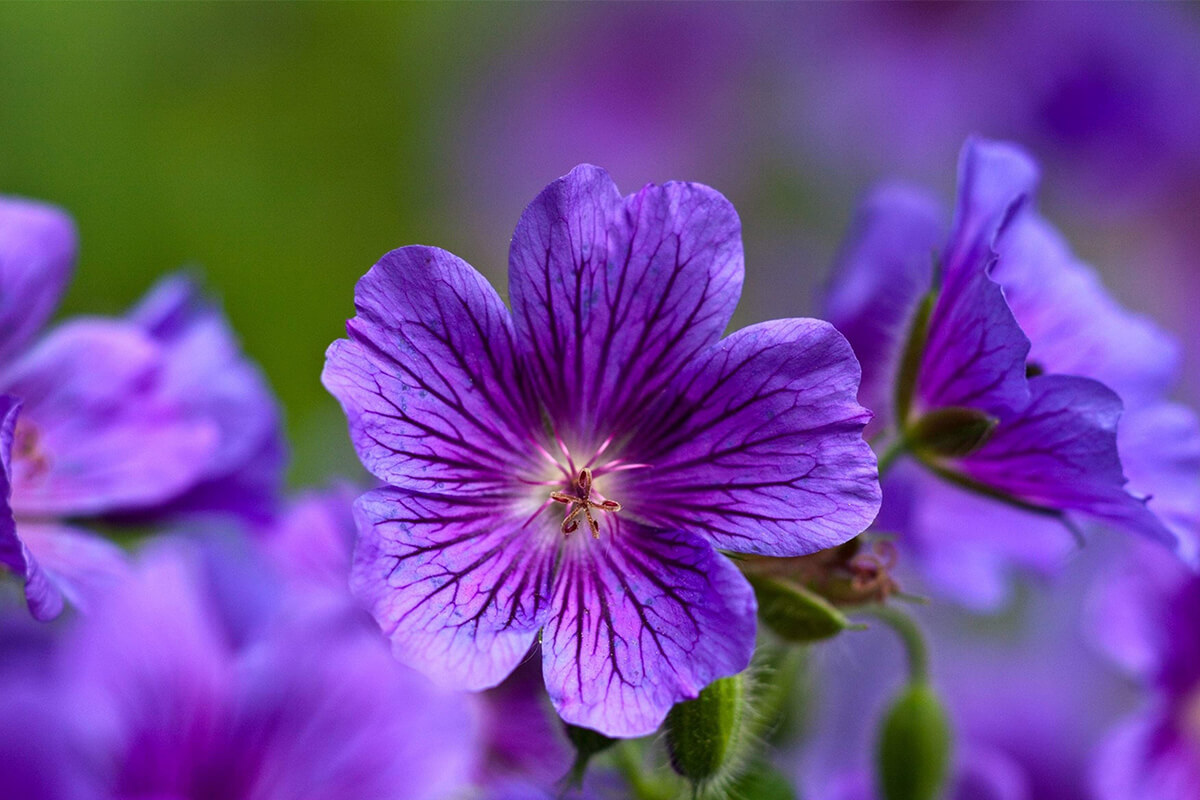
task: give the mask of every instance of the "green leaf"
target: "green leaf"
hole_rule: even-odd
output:
[[[927,683],[919,681],[910,684],[892,705],[883,721],[878,748],[878,765],[880,790],[884,800],[935,800],[940,797],[948,774],[951,743],[951,730],[947,715],[937,695]]]
[[[746,575],[757,596],[760,617],[769,628],[786,641],[794,643],[806,643],[830,638],[853,626],[845,616],[824,598],[798,584],[782,579],[751,575]]]

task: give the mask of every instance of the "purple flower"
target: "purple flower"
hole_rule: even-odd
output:
[[[755,602],[746,580],[716,549],[781,556],[810,553],[850,539],[872,521],[879,501],[874,458],[860,436],[869,416],[854,400],[860,371],[844,339],[826,323],[798,319],[761,323],[720,339],[737,303],[743,272],[740,226],[731,204],[707,186],[669,182],[623,198],[604,171],[585,165],[547,187],[521,217],[510,250],[511,313],[477,272],[444,250],[409,246],[386,255],[359,283],[348,338],[331,345],[323,381],[344,407],[361,460],[388,487],[365,494],[357,504],[360,531],[352,582],[405,661],[458,686],[476,690],[497,685],[540,640],[545,683],[562,718],[619,737],[651,733],[674,703],[747,665],[753,646]]]
[[[1159,395],[1172,378],[1175,352],[1156,329],[1118,309],[1086,269],[1072,260],[1026,203],[1036,181],[1036,168],[1019,150],[1003,144],[972,140],[964,147],[959,170],[959,200],[947,240],[938,204],[919,190],[887,186],[868,199],[842,257],[828,303],[830,317],[849,338],[864,365],[862,400],[877,413],[875,432],[917,457],[896,465],[879,526],[903,532],[902,542],[932,581],[964,602],[992,606],[1004,597],[1003,571],[1011,563],[1049,570],[1072,544],[1064,523],[1079,515],[1171,543],[1178,538],[1127,488],[1118,449],[1117,425],[1123,404],[1107,380],[1136,402]],[[939,425],[959,438],[938,443],[929,438]]]
[[[187,510],[239,510],[259,515],[268,509],[279,475],[277,411],[261,377],[245,362],[218,313],[177,278],[164,284],[128,319],[77,318],[63,323],[31,343],[32,338],[51,313],[69,275],[77,246],[72,221],[57,208],[5,197],[0,202],[0,277],[4,290],[0,304],[0,452],[7,502],[0,511],[0,561],[24,581],[31,612],[42,620],[58,615],[65,598],[80,606],[123,569],[123,556],[115,546],[66,521],[91,518],[144,520]]]
[[[253,560],[231,565],[227,549],[214,567],[200,546],[172,540],[150,547],[132,573],[97,602],[92,614],[66,630],[28,722],[35,734],[29,744],[9,728],[0,727],[0,750],[17,755],[5,768],[32,775],[33,784],[50,787],[67,775],[83,785],[72,793],[36,795],[50,798],[217,797],[234,800],[439,798],[466,785],[473,765],[474,721],[465,696],[448,694],[394,661],[371,628],[344,607],[298,607],[287,593],[274,595],[272,613],[245,631],[223,612],[257,589],[266,565]],[[57,758],[48,760],[36,745],[44,738],[57,742]]]
[[[1157,552],[1140,550],[1127,555],[1100,586],[1093,611],[1092,632],[1104,651],[1149,691],[1143,707],[1113,729],[1093,761],[1094,796],[1102,800],[1130,800],[1153,797],[1157,800],[1182,800],[1200,795],[1200,641],[1195,634],[1196,621],[1200,616],[1200,577]]]

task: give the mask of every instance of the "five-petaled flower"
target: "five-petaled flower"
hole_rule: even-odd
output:
[[[755,601],[745,578],[718,550],[778,556],[806,554],[842,543],[869,526],[880,503],[875,457],[860,436],[871,415],[856,402],[860,368],[844,338],[823,321],[793,319],[761,323],[722,338],[740,294],[743,266],[739,219],[726,198],[702,185],[668,182],[623,198],[605,171],[584,165],[547,187],[522,216],[512,240],[509,268],[512,314],[480,274],[450,253],[424,246],[390,252],[359,282],[348,338],[330,346],[323,381],[345,409],[362,463],[389,486],[365,494],[356,504],[359,532],[351,585],[390,637],[397,657],[457,686],[478,690],[498,684],[540,640],[546,688],[563,719],[619,737],[654,731],[673,703],[694,696],[710,681],[746,668],[753,648]]]

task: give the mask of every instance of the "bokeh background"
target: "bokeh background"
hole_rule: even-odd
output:
[[[291,481],[300,485],[356,470],[341,415],[318,383],[324,350],[351,314],[353,283],[384,251],[407,243],[437,244],[462,255],[503,288],[509,235],[523,207],[544,184],[585,160],[607,167],[627,192],[648,181],[683,179],[707,182],[730,196],[744,218],[747,287],[737,323],[817,311],[816,297],[860,193],[876,180],[895,177],[927,183],[952,196],[956,153],[968,133],[1015,139],[1044,164],[1043,209],[1128,306],[1152,314],[1191,345],[1200,339],[1200,219],[1200,11],[1184,4],[821,5],[191,4],[8,4],[0,6],[0,190],[56,201],[77,216],[83,255],[62,313],[120,313],[163,272],[185,265],[200,270],[282,398],[294,451]],[[1186,369],[1197,386],[1194,353]]]

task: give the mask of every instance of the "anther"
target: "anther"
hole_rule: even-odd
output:
[[[567,536],[580,528],[579,515],[583,515],[594,538],[599,538],[600,532],[599,522],[592,510],[599,510],[615,513],[621,509],[620,502],[604,499],[592,499],[593,476],[591,468],[583,467],[573,482],[579,494],[573,495],[558,491],[550,492],[550,500],[568,506],[568,510],[561,526],[562,533]]]

